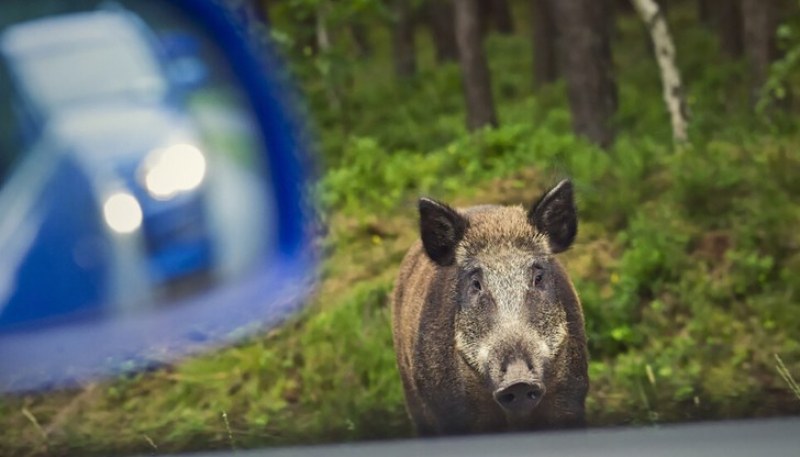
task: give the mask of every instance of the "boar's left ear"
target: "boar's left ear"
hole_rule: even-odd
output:
[[[562,252],[569,248],[577,235],[577,212],[574,200],[572,183],[568,179],[564,179],[543,195],[533,206],[528,213],[528,220],[539,232],[547,235],[552,253]]]
[[[466,219],[455,210],[447,205],[428,198],[421,198],[418,203],[420,218],[420,232],[423,245],[428,257],[440,266],[449,266],[453,264],[455,259],[455,250],[458,243],[463,237],[468,225]]]

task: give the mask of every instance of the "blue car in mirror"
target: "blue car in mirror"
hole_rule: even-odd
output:
[[[106,249],[120,251],[125,241],[118,237],[137,233],[144,249],[127,255],[144,257],[147,271],[137,272],[134,264],[125,268],[117,282],[131,284],[137,281],[137,275],[151,276],[157,285],[207,271],[213,266],[212,246],[207,227],[205,184],[207,161],[200,137],[183,100],[166,72],[167,63],[162,61],[155,36],[139,18],[131,12],[117,8],[55,16],[11,26],[0,37],[0,52],[7,64],[15,92],[27,148],[47,149],[42,154],[57,157],[61,165],[45,185],[60,195],[73,186],[67,195],[92,194],[93,199],[65,201],[60,205],[80,214],[98,214],[108,228]],[[52,317],[52,307],[32,306],[36,301],[57,302],[62,311],[94,306],[78,291],[70,287],[49,298],[37,291],[31,296],[22,296],[13,300],[26,311],[6,310],[0,324],[8,324],[46,312]],[[60,261],[70,259],[77,269],[81,261],[105,272],[111,266],[98,266],[97,253],[83,252],[80,259],[73,259],[65,252]],[[80,242],[95,247],[82,250],[100,249],[103,227],[93,227]],[[35,156],[40,167],[49,158]],[[53,221],[53,230],[61,231],[60,222]],[[135,298],[126,289],[124,299]],[[58,234],[43,234],[48,240]],[[70,167],[73,174],[61,174]],[[45,219],[43,228],[51,227]]]
[[[268,49],[254,48],[241,24],[215,3],[185,1],[163,2],[130,1],[99,8],[43,2],[22,20],[0,25],[0,113],[12,127],[0,139],[0,189],[0,291],[0,391],[67,385],[97,376],[158,364],[279,322],[302,302],[313,276],[314,255],[311,249],[303,135],[287,97],[288,89]]]

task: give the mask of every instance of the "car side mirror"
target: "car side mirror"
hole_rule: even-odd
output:
[[[0,191],[0,392],[69,386],[99,377],[157,366],[277,325],[300,309],[313,284],[315,262],[306,139],[292,105],[290,88],[271,50],[247,40],[241,24],[218,2],[142,0],[118,2],[119,7],[98,9],[81,7],[79,2],[33,1],[0,5],[0,70],[8,75],[9,94],[36,114],[37,136],[14,142],[20,135],[0,135],[0,148],[10,159]],[[7,98],[0,101],[11,134],[29,120],[15,119]],[[169,53],[196,63],[177,77]],[[188,83],[196,89],[178,98],[172,95]],[[163,42],[158,37],[176,29],[182,31]]]

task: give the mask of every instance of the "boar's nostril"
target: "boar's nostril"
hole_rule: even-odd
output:
[[[505,393],[498,396],[497,397],[497,401],[502,405],[509,405],[514,402],[515,398],[515,394],[513,393]]]
[[[542,385],[538,383],[533,383],[530,389],[527,393],[528,397],[532,400],[534,400],[538,401],[544,393],[544,389]]]

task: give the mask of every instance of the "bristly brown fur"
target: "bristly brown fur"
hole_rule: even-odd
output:
[[[546,237],[538,232],[531,224],[527,223],[527,214],[522,206],[498,206],[484,205],[466,209],[461,212],[467,216],[471,228],[466,234],[456,253],[458,260],[462,261],[468,257],[472,257],[489,245],[496,246],[506,245],[512,247],[549,254],[549,248]]]

